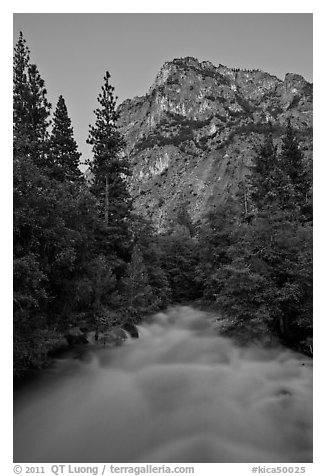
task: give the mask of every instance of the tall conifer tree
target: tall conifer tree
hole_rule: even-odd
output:
[[[275,176],[274,172],[276,165],[276,148],[273,143],[273,139],[271,134],[268,134],[265,138],[261,148],[255,157],[252,169],[252,176],[250,177],[250,181],[252,188],[251,196],[258,209],[260,208],[269,201],[273,201],[273,197],[269,196],[274,193],[274,182]]]
[[[45,170],[49,168],[50,165],[48,161],[48,144],[49,137],[48,128],[50,124],[50,120],[49,120],[51,105],[46,98],[47,92],[44,81],[41,77],[36,64],[31,64],[28,70],[28,78],[30,94],[29,103],[27,104],[28,110],[28,118],[29,123],[28,134],[28,143],[32,157],[36,164]]]
[[[273,142],[272,134],[268,134],[265,138],[264,142],[254,159],[254,163],[252,169],[252,174],[249,179],[251,186],[251,197],[259,214],[269,214],[287,210],[291,215],[295,207],[294,186],[288,174],[286,169],[283,165],[278,156],[276,147]]]
[[[131,198],[128,192],[126,178],[130,173],[128,161],[123,157],[122,152],[124,141],[118,129],[117,123],[119,116],[116,107],[116,99],[113,86],[109,83],[110,75],[107,71],[104,78],[104,84],[98,97],[99,107],[94,111],[96,118],[95,125],[90,127],[88,143],[92,145],[93,159],[89,164],[93,179],[91,190],[99,201],[105,227],[105,238],[110,250],[115,252],[121,257],[125,258],[127,250],[130,246],[130,239],[129,224],[131,208]]]
[[[290,119],[287,124],[286,132],[284,136],[283,135],[282,151],[280,155],[280,162],[283,168],[288,175],[299,192],[302,188],[305,177],[304,168],[304,159],[302,151],[300,150],[298,142],[291,124]]]
[[[136,245],[133,250],[130,263],[128,264],[126,276],[123,280],[123,283],[126,289],[127,299],[127,305],[129,310],[132,314],[140,311],[142,313],[149,308],[151,299],[153,298],[151,286],[150,286],[147,272],[140,247]]]
[[[20,32],[19,38],[14,51],[15,52],[13,60],[13,104],[14,148],[14,154],[16,157],[23,145],[27,131],[27,104],[29,95],[28,74],[28,70],[30,57],[29,56],[30,52],[26,44],[26,41],[23,36],[22,32]]]
[[[312,170],[309,170],[309,163],[305,161],[303,152],[301,150],[293,128],[289,119],[285,133],[282,140],[282,147],[279,159],[279,166],[289,178],[294,190],[294,200],[307,221],[312,220]]]
[[[60,94],[54,114],[52,131],[50,139],[50,152],[53,165],[53,174],[56,179],[63,182],[65,180],[74,182],[82,177],[79,167],[79,162],[81,154],[78,151],[78,147],[73,135],[73,130],[64,99]]]
[[[19,39],[16,45],[13,64],[14,96],[13,106],[14,132],[14,156],[17,157],[31,158],[37,166],[48,167],[47,158],[48,136],[49,117],[51,106],[46,97],[47,92],[44,84],[36,65],[30,63],[29,51],[22,33],[20,33]]]

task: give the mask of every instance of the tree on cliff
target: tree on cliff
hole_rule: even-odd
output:
[[[229,262],[217,269],[215,274],[217,302],[223,311],[241,328],[263,331],[268,328],[279,335],[283,340],[294,345],[310,336],[312,331],[312,228],[303,211],[302,204],[305,194],[302,190],[309,190],[311,186],[308,179],[309,175],[304,173],[303,161],[291,131],[287,129],[283,142],[281,153],[277,155],[271,136],[267,137],[256,157],[251,178],[251,196],[254,212],[251,222],[240,224],[236,239],[231,240],[231,247],[226,250]],[[226,234],[231,236],[237,232],[235,227]]]
[[[308,221],[312,221],[312,169],[311,164],[307,161],[305,161],[303,153],[301,150],[293,128],[289,119],[287,126],[286,131],[282,139],[282,149],[279,158],[279,164],[289,178],[294,189],[294,200],[300,209],[301,213]]]
[[[78,152],[78,148],[73,136],[73,131],[64,98],[60,94],[54,114],[52,131],[50,139],[50,153],[53,164],[52,174],[55,179],[61,181],[75,181],[82,178],[82,174],[78,167],[81,154]]]
[[[275,198],[274,193],[276,192],[275,187],[275,181],[276,177],[274,172],[277,160],[276,157],[276,148],[273,143],[273,139],[271,134],[268,134],[265,138],[262,146],[254,158],[252,170],[252,174],[250,178],[251,192],[251,197],[258,209],[268,202],[273,202]]]

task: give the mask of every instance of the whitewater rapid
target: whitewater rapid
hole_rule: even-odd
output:
[[[57,362],[54,368],[37,383],[20,391],[14,405],[14,462],[60,462],[89,463],[93,462],[190,463],[274,462],[303,463],[312,461],[312,368],[296,354],[284,349],[239,348],[232,341],[217,335],[212,328],[211,316],[188,307],[176,307],[154,316],[151,323],[140,326],[140,339],[129,339],[122,347],[111,349],[104,347],[89,351],[83,359],[64,359]]]

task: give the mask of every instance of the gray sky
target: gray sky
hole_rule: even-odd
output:
[[[84,159],[91,156],[90,147],[85,143],[88,133],[88,124],[95,122],[93,113],[106,69],[110,71],[112,84],[120,101],[147,93],[163,63],[177,57],[194,56],[201,61],[208,60],[217,66],[220,62],[230,67],[259,68],[283,79],[286,72],[301,73],[308,81],[312,81],[312,59],[313,24],[312,14],[237,13],[231,14],[214,13],[130,14],[58,14],[54,13],[42,14],[14,14],[14,45],[17,41],[19,30],[23,32],[31,52],[31,61],[36,63],[45,82],[49,98],[54,108],[60,93],[65,98],[77,142]]]

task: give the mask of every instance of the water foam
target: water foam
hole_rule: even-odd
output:
[[[53,373],[34,389],[25,390],[17,399],[15,406],[14,431],[14,462],[167,462],[199,463],[208,462],[312,462],[312,372],[308,365],[303,365],[297,355],[285,350],[265,350],[254,348],[238,348],[229,340],[213,334],[210,316],[187,307],[179,307],[155,316],[151,324],[140,326],[140,340],[129,340],[125,346],[111,350],[104,348],[89,354],[85,361],[69,360],[60,362]]]

